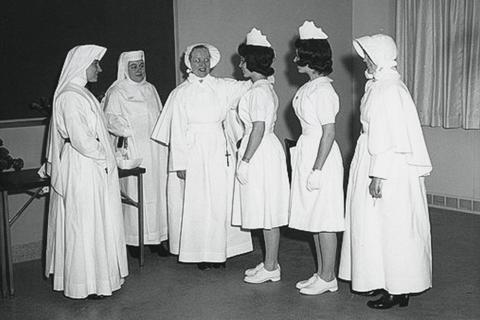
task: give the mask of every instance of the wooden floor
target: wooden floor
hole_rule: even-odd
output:
[[[15,278],[17,286],[17,296],[0,301],[0,319],[36,319],[133,319],[137,320],[152,319],[367,319],[480,319],[480,216],[431,209],[434,288],[411,299],[409,307],[378,311],[367,308],[365,304],[368,299],[351,293],[348,282],[341,282],[339,292],[310,297],[301,296],[295,288],[295,282],[308,277],[313,273],[314,264],[308,235],[287,230],[283,234],[280,247],[280,260],[282,268],[282,282],[254,285],[243,283],[242,278],[243,270],[256,264],[261,258],[261,250],[257,236],[255,252],[228,260],[226,269],[200,271],[193,265],[176,263],[176,257],[160,257],[147,249],[145,267],[140,269],[135,259],[130,258],[130,275],[123,287],[111,297],[100,300],[71,300],[52,290],[51,281],[43,278],[41,261],[33,261],[15,265]]]

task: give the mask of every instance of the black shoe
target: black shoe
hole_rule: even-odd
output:
[[[140,251],[138,246],[133,246],[127,245],[127,248],[129,255],[136,259],[140,257]]]
[[[374,289],[376,290],[372,290],[364,292],[358,292],[358,294],[362,296],[366,296],[371,297],[376,296],[380,294],[384,294],[385,292],[385,290],[381,289]]]
[[[226,262],[222,262],[224,263],[211,263],[211,266],[216,269],[223,268],[227,267],[226,266]]]
[[[169,253],[169,248],[168,243],[166,240],[158,245],[157,251],[159,256],[163,257],[167,257],[171,255],[170,251]]]
[[[201,271],[208,270],[212,267],[212,264],[210,263],[204,262],[200,262],[202,263],[197,263],[197,265],[198,269],[203,270]]]
[[[105,296],[101,295],[93,294],[91,294],[87,296],[87,299],[92,300],[99,300],[105,298]]]
[[[398,304],[400,308],[401,307],[405,307],[408,306],[409,300],[409,294],[393,295],[386,293],[380,299],[369,301],[367,302],[367,306],[374,309],[388,309]]]

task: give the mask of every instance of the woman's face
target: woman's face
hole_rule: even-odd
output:
[[[138,60],[134,61],[130,61],[129,60],[127,69],[128,71],[128,76],[132,81],[136,82],[140,82],[144,80],[146,75],[145,68],[145,64],[143,60]]]
[[[293,60],[297,67],[297,71],[300,73],[308,73],[311,69],[307,66],[309,65],[301,66],[296,63],[300,60],[300,59],[298,55],[298,50],[297,48],[295,56]]]
[[[371,59],[367,53],[365,51],[364,59],[362,60],[366,63],[367,67],[367,71],[368,73],[373,75],[376,72],[377,66]]]
[[[251,78],[252,72],[247,68],[247,64],[244,57],[240,57],[240,59],[239,68],[240,68],[242,72],[244,77],[247,78]]]
[[[209,51],[205,48],[195,48],[191,53],[189,58],[191,66],[192,73],[201,78],[205,77],[209,74],[211,70],[210,65],[210,55]]]
[[[102,72],[102,70],[100,66],[99,60],[94,60],[91,64],[86,70],[87,81],[90,82],[97,82],[98,80],[98,74]]]

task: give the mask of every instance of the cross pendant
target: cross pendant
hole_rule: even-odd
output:
[[[225,155],[226,156],[227,168],[229,165],[229,158],[231,155],[228,151],[228,150],[227,148]]]

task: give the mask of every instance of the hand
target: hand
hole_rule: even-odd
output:
[[[307,179],[307,190],[310,191],[319,190],[321,185],[321,170],[315,169],[313,170],[312,170]]]
[[[186,178],[186,170],[179,170],[181,171],[177,171],[177,177],[180,179],[185,180]]]
[[[369,187],[369,192],[373,199],[374,198],[382,198],[382,186],[383,182],[382,179],[375,177],[370,178],[372,179],[370,184]]]
[[[243,160],[238,163],[236,175],[238,180],[242,185],[247,184],[248,180],[248,171],[249,163],[243,161]]]

